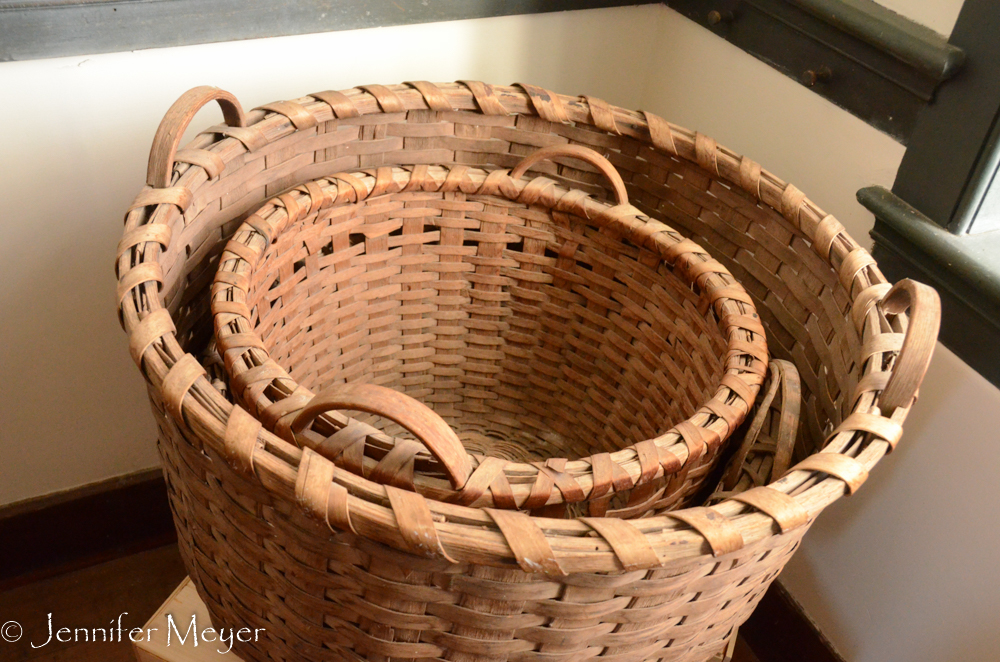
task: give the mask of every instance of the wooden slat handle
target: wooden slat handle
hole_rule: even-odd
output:
[[[549,160],[559,157],[567,157],[579,159],[597,167],[610,181],[614,190],[616,199],[619,205],[628,205],[628,196],[624,182],[617,170],[607,159],[591,149],[578,145],[564,144],[566,145],[553,145],[539,149],[526,157],[511,171],[510,176],[514,179],[519,179],[530,167],[543,160]]]
[[[908,407],[916,395],[928,368],[935,347],[940,325],[941,308],[938,293],[931,287],[906,278],[894,285],[879,304],[885,313],[898,314],[909,308],[909,323],[902,346],[888,382],[879,399],[879,406],[884,416],[888,416],[898,407]]]
[[[188,125],[195,115],[203,106],[212,101],[217,101],[222,109],[226,124],[236,127],[245,127],[245,117],[241,106],[235,96],[221,89],[209,86],[200,86],[186,92],[178,98],[165,114],[156,132],[149,158],[146,183],[155,188],[165,188],[169,186],[173,170],[175,157],[180,142]]]
[[[371,384],[340,384],[327,389],[316,395],[298,414],[292,423],[291,430],[295,435],[299,434],[321,414],[327,411],[338,409],[362,411],[380,416],[399,424],[420,440],[443,465],[453,486],[457,489],[463,488],[472,471],[469,456],[455,432],[432,410],[421,402],[394,390]]]

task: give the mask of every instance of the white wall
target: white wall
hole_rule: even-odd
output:
[[[952,31],[959,12],[963,4],[963,0],[875,0],[880,4],[893,11],[930,28],[943,35],[950,35]]]
[[[456,22],[0,64],[0,229],[0,477],[0,505],[157,465],[155,433],[142,381],[128,354],[126,338],[116,322],[113,263],[125,208],[142,186],[150,141],[163,113],[182,92],[195,85],[212,84],[234,92],[246,108],[319,90],[419,79],[448,81],[467,78],[506,83],[523,81],[570,93],[587,93],[629,108],[640,107],[648,45],[656,40],[661,7],[648,7]],[[194,126],[208,126],[222,117],[214,106],[195,119]]]
[[[0,504],[155,465],[154,433],[142,383],[127,354],[125,338],[115,322],[112,265],[123,210],[142,183],[148,145],[162,112],[184,89],[207,82],[230,90],[248,107],[317,90],[417,78],[446,81],[467,77],[499,82],[527,81],[568,93],[588,93],[629,108],[644,108],[712,136],[797,185],[865,242],[873,219],[853,200],[856,189],[869,184],[891,185],[904,150],[899,144],[663,6],[640,7],[318,35],[0,65],[0,127],[0,263]],[[1000,494],[995,468],[1000,464],[1000,393],[940,345],[898,451],[881,463],[858,496],[839,501],[821,517],[781,578],[851,662],[961,662],[998,659],[1000,600],[1000,534],[991,514]],[[884,4],[948,33],[960,4],[959,0],[886,0]],[[208,112],[194,124],[213,121]]]
[[[875,184],[891,186],[904,151],[902,145],[736,47],[668,9],[661,16],[660,41],[649,69],[643,107],[681,125],[713,137],[722,145],[753,158],[776,175],[795,184],[826,211],[835,215],[859,242],[869,245],[868,232],[872,223],[869,213],[855,202],[854,192],[863,186]]]

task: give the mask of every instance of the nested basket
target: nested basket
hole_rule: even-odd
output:
[[[237,401],[283,439],[310,448],[358,474],[441,500],[469,505],[563,512],[567,503],[587,501],[590,515],[604,515],[613,495],[616,516],[636,516],[677,504],[696,492],[752,404],[768,363],[763,331],[747,292],[705,250],[665,226],[643,223],[614,167],[593,150],[567,144],[538,150],[512,171],[420,166],[338,174],[300,186],[265,203],[237,231],[222,256],[211,295],[216,336]],[[549,178],[521,179],[530,165],[553,158],[584,160],[608,176],[619,200],[615,206],[558,186]],[[397,423],[380,429],[333,411],[335,403]],[[387,437],[405,430],[424,442],[434,458],[416,440]],[[307,429],[310,419],[330,411]]]
[[[797,546],[810,523],[827,505],[862,485],[871,469],[898,441],[934,346],[940,310],[934,290],[907,280],[890,288],[869,254],[801,193],[749,160],[651,114],[626,111],[593,98],[561,96],[532,86],[503,87],[467,82],[439,85],[425,83],[325,92],[243,113],[232,95],[209,87],[189,91],[168,112],[154,140],[146,186],[128,213],[118,260],[120,314],[133,356],[147,380],[182,555],[216,626],[267,628],[267,640],[235,650],[245,660],[445,659],[450,660],[707,660],[746,617]],[[548,519],[517,511],[469,508],[372,482],[275,436],[213,388],[191,351],[201,351],[212,334],[208,289],[225,242],[251,210],[289,187],[333,173],[400,164],[445,163],[510,168],[537,146],[571,142],[604,152],[623,175],[632,202],[654,225],[664,221],[706,247],[750,291],[766,329],[771,356],[794,361],[802,377],[804,430],[791,469],[777,480],[716,504],[633,520],[610,518]],[[228,125],[212,126],[176,155],[177,141],[196,109],[214,98],[222,103]],[[592,170],[551,165],[547,174],[563,186],[603,195],[601,180]]]

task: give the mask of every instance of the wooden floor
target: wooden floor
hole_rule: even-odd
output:
[[[17,643],[0,642],[0,660],[18,662],[133,662],[127,631],[144,625],[147,620],[169,596],[186,575],[175,544],[140,553],[9,590],[0,593],[0,622],[16,621],[24,630]],[[49,630],[48,616],[51,612],[54,631],[64,627],[84,630],[113,629],[115,639],[120,615],[123,642],[102,642],[98,632],[98,641],[47,642]],[[760,662],[740,639],[733,662]],[[7,624],[0,634],[11,634]]]
[[[142,626],[187,575],[175,544],[129,556],[13,589],[0,593],[0,621],[17,621],[23,627],[23,635],[17,643],[0,642],[0,659],[18,662],[134,662],[127,633],[129,629]],[[45,643],[48,638],[48,614],[52,613],[53,628],[108,628],[124,612],[122,623],[125,632],[122,643],[94,642]]]

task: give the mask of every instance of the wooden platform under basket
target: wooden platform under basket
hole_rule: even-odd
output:
[[[134,653],[139,662],[242,662],[234,652],[220,653],[220,641],[209,642],[199,639],[196,647],[192,637],[188,636],[184,643],[180,643],[172,632],[168,643],[168,615],[172,615],[173,620],[180,632],[185,635],[193,617],[197,625],[198,636],[201,637],[204,629],[212,626],[208,611],[198,595],[194,585],[190,578],[185,579],[144,626],[146,633],[152,631],[151,636],[143,636],[142,640],[133,644]],[[228,644],[221,644],[221,650],[225,651]]]

